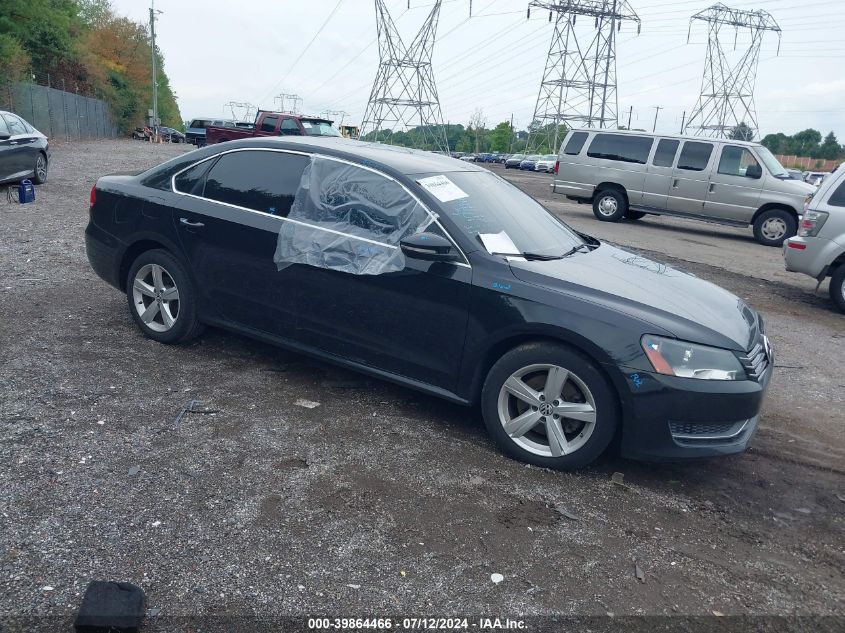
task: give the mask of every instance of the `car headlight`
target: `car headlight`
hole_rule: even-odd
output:
[[[743,366],[731,351],[646,334],[641,340],[642,348],[656,372],[666,375],[707,380],[745,380],[746,376]]]

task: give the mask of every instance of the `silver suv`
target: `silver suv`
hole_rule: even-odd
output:
[[[808,197],[801,223],[796,237],[789,238],[785,243],[783,249],[786,270],[804,273],[818,280],[818,286],[827,276],[831,277],[829,290],[831,298],[841,311],[845,313],[845,168],[841,167],[825,179],[815,193]]]
[[[650,134],[630,131],[575,130],[569,132],[560,150],[553,190],[579,202],[592,203],[595,216],[601,221],[637,220],[648,214],[670,215],[744,227],[751,225],[758,243],[779,247],[784,240],[796,234],[799,217],[805,197],[814,191],[813,186],[792,179],[769,150],[757,143],[719,139]]]

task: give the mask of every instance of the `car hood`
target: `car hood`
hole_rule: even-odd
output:
[[[542,286],[560,293],[581,298],[639,318],[672,333],[681,339],[743,351],[750,349],[757,336],[757,316],[740,298],[716,285],[665,264],[604,244],[588,253],[577,253],[561,260],[541,261],[509,260],[514,276],[524,282]]]
[[[790,179],[776,179],[777,187],[786,193],[790,193],[804,197],[817,191],[817,186],[798,180]]]

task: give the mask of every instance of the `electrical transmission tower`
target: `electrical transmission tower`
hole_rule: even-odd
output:
[[[285,93],[280,93],[274,97],[274,103],[279,100],[280,106],[280,112],[287,112],[293,114],[297,114],[297,103],[302,102],[302,98],[295,94]],[[292,106],[290,110],[285,110],[285,102],[288,100],[292,102]]]
[[[781,29],[769,13],[762,10],[749,11],[733,9],[719,3],[692,16],[690,22],[690,31],[695,20],[708,22],[708,44],[701,93],[685,128],[691,130],[697,135],[721,138],[729,138],[738,134],[745,140],[752,140],[759,130],[753,96],[762,40],[766,30],[778,33],[778,53],[780,45]],[[733,65],[729,62],[720,38],[720,31],[723,26],[734,27],[734,50],[736,50],[739,30],[749,28],[751,41]]]
[[[257,107],[249,102],[238,102],[232,101],[224,104],[224,112],[226,108],[228,108],[233,119],[237,121],[250,121],[254,120]]]
[[[624,21],[636,22],[640,31],[641,20],[626,0],[534,0],[528,4],[528,18],[532,8],[549,11],[549,20],[555,23],[544,72],[529,133],[527,151],[548,151],[556,153],[565,131],[565,127],[617,127],[616,35]],[[592,33],[582,28],[580,38],[576,29],[576,21],[580,15],[592,22]]]
[[[387,0],[375,0],[380,62],[361,127],[361,138],[371,133],[370,140],[389,142],[391,132],[410,127],[419,126],[422,144],[426,148],[448,151],[448,143],[432,69],[432,53],[442,0],[435,0],[425,21],[410,45],[404,43],[385,5]]]

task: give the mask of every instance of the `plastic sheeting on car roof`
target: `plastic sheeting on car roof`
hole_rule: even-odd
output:
[[[318,156],[305,168],[291,210],[280,230],[274,260],[279,270],[298,263],[360,275],[373,275],[403,270],[405,266],[404,256],[399,246],[400,240],[428,226],[435,218],[398,183],[378,173],[365,168]]]

